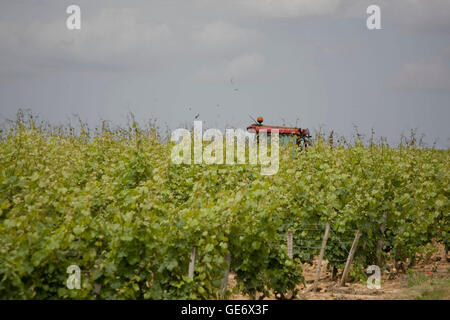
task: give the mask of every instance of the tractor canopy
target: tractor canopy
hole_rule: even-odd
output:
[[[248,126],[246,131],[253,132],[257,134],[261,131],[266,132],[269,137],[273,129],[274,130],[278,130],[281,143],[286,142],[294,141],[298,144],[304,144],[305,146],[310,144],[310,140],[311,136],[308,129],[305,129],[293,127],[276,126],[268,125],[262,125],[263,119],[262,117],[258,117],[257,122]]]
[[[292,127],[272,126],[266,125],[262,125],[254,124],[247,127],[247,131],[253,130],[257,133],[261,130],[265,131],[270,134],[273,129],[278,130],[280,135],[299,135],[297,136],[305,135],[309,135],[309,131],[308,129],[304,129]]]

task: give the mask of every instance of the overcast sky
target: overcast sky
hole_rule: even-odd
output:
[[[92,124],[104,119],[123,124],[129,111],[133,111],[139,121],[154,118],[174,129],[182,124],[191,123],[197,113],[209,128],[244,127],[252,122],[247,115],[264,117],[267,124],[333,129],[340,134],[350,135],[354,125],[367,134],[373,126],[378,135],[386,136],[393,142],[397,142],[401,134],[415,128],[426,135],[428,144],[439,138],[439,147],[450,147],[450,0],[233,0],[169,0],[123,1],[0,0],[0,118],[13,118],[18,108],[30,108],[42,118],[57,123],[65,122],[73,113]],[[66,9],[71,3],[81,6],[81,30],[67,30],[66,25]],[[368,30],[366,26],[367,8],[370,4],[380,5],[382,30]]]

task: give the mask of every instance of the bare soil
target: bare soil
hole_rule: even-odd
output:
[[[359,281],[355,281],[350,278],[347,282],[345,286],[339,286],[340,272],[336,280],[331,280],[331,271],[326,260],[322,262],[321,277],[319,281],[315,293],[311,290],[315,275],[315,271],[317,267],[317,257],[314,261],[313,265],[303,264],[303,273],[307,286],[301,285],[298,286],[299,292],[293,299],[316,300],[385,300],[408,299],[417,299],[424,290],[434,290],[427,284],[436,281],[445,281],[445,286],[439,290],[444,290],[443,299],[450,300],[450,288],[448,285],[450,278],[450,265],[448,253],[445,252],[443,246],[439,245],[437,253],[431,257],[426,261],[423,260],[412,266],[408,266],[408,272],[395,270],[393,263],[387,264],[390,271],[382,270],[381,289],[369,289],[366,284]],[[235,294],[230,298],[234,300],[246,300],[251,297],[239,294]],[[412,287],[410,280],[412,276],[419,277],[421,282]],[[230,274],[229,284],[232,287],[236,286],[234,274]],[[264,299],[275,299],[274,295]]]

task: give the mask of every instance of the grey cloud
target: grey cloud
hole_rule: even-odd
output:
[[[223,81],[224,79],[228,80],[232,78],[239,80],[260,74],[263,70],[265,62],[264,56],[259,53],[245,53],[229,61],[224,62],[218,65],[210,67],[202,67],[195,75],[195,77],[203,81]]]
[[[395,1],[386,3],[386,8],[392,7],[393,18],[406,28],[414,31],[431,32],[450,32],[450,1],[446,0],[429,0],[425,1],[411,0],[404,0],[402,1]]]
[[[440,54],[418,61],[409,62],[402,66],[401,70],[394,75],[390,82],[390,86],[396,90],[407,91],[423,91],[450,92],[450,48],[445,48]]]
[[[37,68],[47,65],[58,67],[62,65],[69,68],[71,64],[77,69],[83,64],[89,67],[96,66],[112,67],[117,66],[146,68],[152,58],[156,60],[167,52],[172,44],[172,32],[168,24],[138,23],[138,10],[134,9],[121,10],[106,8],[91,18],[82,20],[82,29],[74,31],[67,30],[60,20],[51,20],[43,22],[33,22],[29,24],[25,21],[21,24],[0,23],[0,30],[13,30],[12,35],[7,32],[0,33],[0,42],[5,44],[3,48],[4,54],[11,59],[19,59],[23,69],[25,65],[29,65],[30,72]],[[13,34],[20,34],[20,37],[14,37]]]
[[[318,15],[335,13],[341,2],[340,0],[267,0],[263,1],[259,0],[241,0],[233,1],[232,2],[236,3],[236,6],[248,10],[248,14],[253,14],[271,17],[298,17],[312,15]]]
[[[49,120],[58,121],[75,112],[85,119],[105,118],[119,123],[128,111],[133,111],[139,119],[157,118],[173,127],[191,120],[199,112],[201,119],[215,126],[245,127],[249,120],[246,114],[261,115],[272,124],[299,125],[313,130],[322,124],[348,137],[355,123],[366,133],[372,126],[393,140],[410,128],[423,129],[431,139],[439,137],[444,140],[450,136],[448,125],[450,98],[448,87],[448,66],[450,59],[441,49],[448,40],[450,1],[375,0],[381,6],[383,31],[368,31],[365,26],[366,10],[373,0],[241,0],[151,0],[78,0],[82,13],[82,31],[70,31],[65,28],[66,7],[73,2],[56,0],[36,1],[0,1],[0,117],[13,117],[18,107],[29,107]],[[230,83],[230,78],[234,79],[237,90]]]
[[[239,48],[244,48],[253,44],[262,37],[261,34],[256,31],[238,26],[228,22],[218,21],[207,24],[194,34],[193,37],[200,47],[199,50],[211,50],[225,52]]]
[[[387,21],[390,26],[400,26],[405,30],[412,32],[423,32],[427,33],[440,32],[450,32],[450,1],[446,0],[380,0],[376,1],[368,0],[349,0],[342,1],[339,8],[336,12],[344,17],[361,18],[361,13],[365,13],[368,6],[372,4],[379,5],[381,9],[382,25]]]

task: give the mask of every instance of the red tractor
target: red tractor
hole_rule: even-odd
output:
[[[310,134],[308,129],[297,128],[293,127],[286,127],[278,126],[262,125],[263,119],[262,117],[258,117],[254,124],[247,127],[247,131],[254,131],[258,136],[259,130],[266,130],[268,136],[270,136],[271,130],[276,129],[279,131],[280,142],[288,142],[293,140],[294,138],[297,145],[305,148],[311,145],[311,140],[312,136]]]

